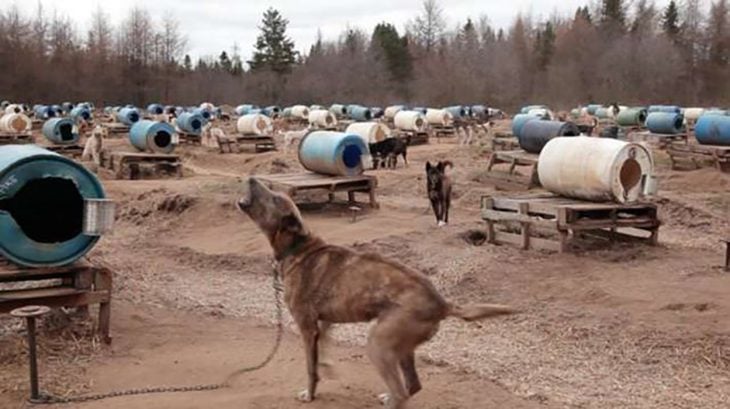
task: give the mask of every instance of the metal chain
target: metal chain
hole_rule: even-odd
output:
[[[48,404],[56,404],[79,403],[103,400],[117,397],[169,393],[180,393],[210,391],[218,390],[230,387],[234,379],[242,374],[256,371],[261,369],[268,365],[273,359],[280,348],[283,337],[284,328],[283,319],[283,303],[282,299],[283,287],[278,266],[273,261],[273,277],[272,286],[274,291],[274,295],[276,311],[276,334],[274,344],[271,350],[265,359],[257,365],[240,369],[230,374],[222,383],[201,385],[161,387],[142,388],[119,391],[115,391],[107,393],[65,398],[49,395],[43,395],[41,402],[35,403]]]

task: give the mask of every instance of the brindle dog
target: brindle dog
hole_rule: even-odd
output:
[[[459,306],[447,302],[424,275],[403,265],[376,254],[360,254],[348,248],[327,244],[306,227],[296,206],[288,196],[273,192],[255,178],[251,178],[244,182],[244,192],[237,206],[252,219],[269,240],[281,272],[285,290],[284,299],[301,332],[305,351],[309,381],[307,389],[299,394],[299,399],[308,402],[314,400],[318,381],[319,351],[318,343],[325,337],[326,328],[331,324],[376,321],[371,329],[367,345],[368,355],[387,386],[389,393],[380,396],[387,409],[404,409],[407,400],[422,388],[415,367],[414,350],[435,335],[441,321],[449,317],[456,317],[470,321],[514,312],[509,307],[486,304]]]
[[[429,161],[426,165],[427,181],[427,188],[429,199],[439,227],[447,225],[449,220],[449,214],[452,186],[451,181],[445,171],[447,167],[453,168],[453,163],[449,161],[440,162],[433,166]]]

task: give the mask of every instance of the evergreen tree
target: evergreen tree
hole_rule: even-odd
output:
[[[237,43],[234,43],[232,50],[232,59],[231,57],[232,64],[230,73],[235,76],[240,76],[244,72],[243,63],[240,54],[240,49]]]
[[[228,72],[232,72],[232,63],[226,51],[222,51],[219,57],[218,64],[221,70]]]
[[[589,23],[592,23],[592,17],[589,10],[588,6],[584,6],[586,7],[579,7],[576,11],[575,16],[575,20],[582,19]]]
[[[193,67],[192,66],[192,61],[190,55],[186,54],[184,57],[183,63],[183,67],[185,71],[192,71]]]
[[[609,32],[609,34],[616,34],[620,32],[624,32],[626,25],[626,14],[623,0],[602,0],[601,15],[601,25],[603,29]]]
[[[538,31],[535,45],[537,68],[542,71],[546,70],[551,60],[554,53],[556,36],[551,22],[547,22],[543,30]]]
[[[382,58],[393,80],[400,81],[406,80],[411,76],[412,70],[412,60],[407,45],[407,40],[405,37],[401,38],[393,25],[385,23],[380,23],[375,28],[372,37],[371,46],[377,58]]]
[[[294,43],[286,34],[288,23],[277,10],[270,8],[265,13],[260,27],[261,33],[258,37],[255,46],[255,50],[249,64],[253,71],[262,70],[269,70],[280,75],[290,73],[297,60],[297,53],[294,49]]]
[[[664,32],[672,38],[676,38],[680,31],[679,22],[679,12],[678,7],[675,0],[671,0],[664,13],[662,25]]]

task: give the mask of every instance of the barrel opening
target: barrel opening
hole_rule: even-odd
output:
[[[60,136],[62,141],[73,141],[74,139],[73,128],[72,124],[66,123],[61,123],[58,128]]]
[[[364,116],[366,120],[370,120],[372,119],[372,115],[371,111],[365,111]]]
[[[35,179],[28,181],[13,197],[0,202],[0,210],[8,212],[26,236],[32,240],[41,243],[57,243],[69,241],[82,233],[84,201],[73,181],[64,178],[50,177],[52,178]]]
[[[638,119],[639,123],[643,124],[646,122],[647,118],[647,112],[643,110],[641,110],[638,115]]]
[[[362,153],[359,147],[355,145],[349,145],[345,147],[343,154],[343,162],[347,168],[354,168],[361,164],[361,157]]]
[[[416,127],[419,129],[420,129],[424,126],[424,122],[422,118],[417,118],[415,122]]]
[[[681,130],[684,124],[684,119],[683,117],[678,115],[675,119],[674,124],[675,129],[680,130]]]
[[[580,136],[580,132],[579,128],[576,127],[578,126],[568,126],[561,132],[560,136],[572,137],[576,136]]]
[[[139,121],[139,117],[138,113],[134,112],[132,112],[128,115],[128,119],[132,122],[136,122]]]
[[[87,121],[90,119],[90,113],[86,111],[83,111],[81,114],[82,118]]]
[[[169,132],[162,130],[160,130],[154,135],[153,140],[155,145],[160,148],[164,148],[168,147],[171,143],[172,141],[172,137]]]
[[[627,159],[623,164],[620,171],[620,181],[625,193],[628,192],[638,185],[641,181],[642,177],[642,170],[641,166],[637,160],[633,159]]]
[[[190,124],[193,130],[197,130],[196,131],[202,128],[202,123],[201,121],[197,119],[193,119]]]

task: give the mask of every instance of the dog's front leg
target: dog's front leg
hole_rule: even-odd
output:
[[[299,393],[298,397],[301,402],[310,402],[315,399],[316,389],[319,380],[318,371],[318,351],[319,329],[317,320],[297,320],[303,340],[306,358],[308,379],[308,385],[306,389]]]

